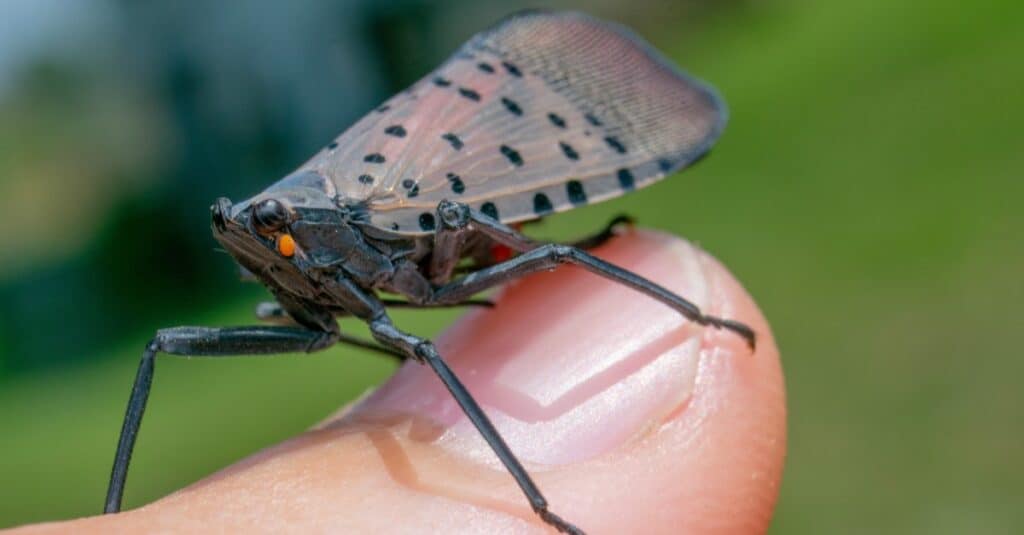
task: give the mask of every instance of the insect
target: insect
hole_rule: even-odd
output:
[[[213,236],[234,259],[272,293],[276,302],[262,307],[260,316],[285,321],[289,324],[222,328],[182,327],[159,330],[145,349],[130,396],[106,498],[105,513],[119,511],[129,462],[152,382],[156,355],[220,356],[319,351],[340,342],[373,348],[430,366],[513,477],[540,519],[562,532],[581,533],[580,529],[552,512],[544,496],[489,419],[429,340],[404,332],[388,317],[388,306],[440,307],[474,303],[472,296],[515,278],[571,263],[655,298],[698,324],[732,331],[754,346],[754,331],[737,321],[704,315],[694,304],[656,284],[585,252],[610,236],[618,219],[600,233],[572,244],[538,242],[520,233],[516,224],[618,196],[651,183],[702,158],[720,135],[727,117],[723,102],[710,87],[683,73],[627,29],[577,13],[533,11],[517,14],[474,36],[435,71],[372,111],[294,172],[248,200],[235,204],[222,197],[211,207]],[[376,344],[341,333],[336,318],[349,314],[367,322]],[[405,297],[398,303],[378,297],[379,290]]]

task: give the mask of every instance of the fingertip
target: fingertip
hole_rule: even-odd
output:
[[[778,349],[769,325],[752,297],[719,261],[689,243],[664,234],[641,231],[632,236],[652,251],[670,249],[678,255],[677,270],[652,270],[629,256],[638,252],[610,248],[599,255],[670,287],[676,278],[695,277],[694,271],[679,268],[690,258],[697,258],[708,289],[703,312],[743,325],[758,342],[752,346],[745,334],[728,329],[705,329],[697,335],[700,341],[693,391],[663,418],[651,422],[645,434],[602,457],[568,468],[564,477],[556,479],[558,487],[548,492],[577,497],[584,492],[587,498],[570,503],[563,513],[580,521],[590,532],[703,533],[760,533],[767,530],[776,502],[785,458],[786,442],[785,390]]]
[[[554,511],[590,532],[657,531],[764,531],[774,508],[785,449],[785,397],[777,351],[769,326],[751,297],[720,263],[688,242],[662,233],[634,229],[596,250],[595,254],[693,300],[707,314],[724,319],[721,329],[700,327],[647,296],[574,267],[535,275],[510,285],[498,296],[495,310],[471,312],[438,339],[445,356],[543,490]],[[377,392],[356,412],[412,414],[440,425],[429,441],[448,452],[444,463],[471,463],[486,488],[482,491],[522,517],[532,514],[513,482],[443,388],[421,367],[410,365]]]

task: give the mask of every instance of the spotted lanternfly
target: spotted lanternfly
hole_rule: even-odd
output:
[[[662,287],[584,252],[611,236],[619,218],[601,232],[572,244],[540,243],[519,233],[519,223],[614,197],[650,184],[703,158],[722,131],[726,117],[725,105],[710,87],[685,74],[627,29],[580,14],[532,11],[514,15],[475,36],[434,72],[378,107],[291,174],[250,199],[234,204],[222,197],[212,207],[213,236],[237,262],[270,290],[277,302],[260,306],[259,316],[288,324],[223,328],[183,327],[160,330],[146,347],[131,394],[117,450],[105,507],[106,513],[119,511],[128,465],[150,388],[156,354],[214,356],[318,351],[340,342],[366,347],[428,365],[434,371],[516,481],[541,519],[561,531],[581,534],[581,530],[553,513],[537,486],[431,342],[398,329],[387,315],[388,306],[438,307],[474,304],[473,295],[512,279],[563,264],[574,264],[660,300],[697,324],[730,330],[754,344],[754,332],[741,322],[704,315],[694,304]],[[377,343],[352,338],[339,330],[337,318],[346,314],[366,321]],[[377,291],[399,294],[406,300],[379,299]]]

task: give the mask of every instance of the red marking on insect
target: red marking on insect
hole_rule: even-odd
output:
[[[515,255],[515,251],[510,247],[500,243],[496,243],[490,247],[491,258],[493,262],[498,263],[508,260]],[[523,225],[522,223],[515,223],[510,225],[516,232],[521,232]]]
[[[491,257],[494,262],[498,263],[503,262],[509,259],[513,256],[513,252],[511,248],[503,244],[496,244],[491,247]]]

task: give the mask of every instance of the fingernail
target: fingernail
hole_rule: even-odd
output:
[[[688,403],[693,393],[702,350],[706,350],[704,329],[651,298],[575,267],[563,267],[512,283],[498,294],[495,308],[470,311],[435,341],[441,353],[477,400],[515,453],[524,461],[552,465],[569,464],[592,458],[656,430]],[[445,447],[485,462],[498,462],[470,422],[428,367],[411,362],[351,412],[350,417],[363,418],[412,416],[409,432],[415,439],[436,441]],[[638,231],[616,239],[595,252],[603,258],[646,277],[683,296],[707,311],[712,297],[718,295],[703,254],[687,242],[661,233]]]

